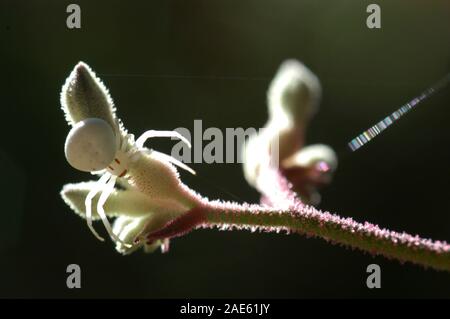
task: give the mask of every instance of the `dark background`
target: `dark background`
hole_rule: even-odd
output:
[[[327,0],[73,1],[82,7],[82,30],[66,29],[66,7],[71,1],[1,1],[0,20],[1,65],[0,110],[2,140],[0,148],[1,175],[0,198],[0,297],[276,297],[450,297],[450,274],[399,263],[330,245],[319,239],[307,239],[301,236],[200,230],[173,241],[170,253],[146,255],[140,252],[124,257],[115,252],[111,243],[98,242],[85,225],[61,200],[59,192],[65,183],[89,180],[91,175],[75,171],[65,161],[63,147],[68,128],[59,105],[60,88],[78,60],[86,61],[99,74],[112,74],[117,76],[101,76],[111,92],[126,127],[137,135],[148,129],[192,128],[194,119],[202,119],[204,127],[261,127],[266,119],[265,93],[271,78],[283,60],[293,57],[301,60],[317,74],[323,85],[323,103],[308,132],[308,143],[327,143],[344,154],[332,185],[323,191],[322,209],[430,238],[450,241],[449,186],[449,88],[429,99],[370,144],[352,155],[344,149],[348,141],[419,93],[450,71],[450,5],[447,1],[399,0]],[[199,179],[182,173],[182,178],[188,185],[211,198],[233,199],[224,189],[249,202],[256,202],[259,196],[245,181],[239,164],[195,164]],[[382,7],[382,27],[379,31],[366,28],[366,6],[373,1]],[[366,266],[373,262],[382,267],[382,289],[370,290],[366,287]],[[82,289],[66,289],[66,266],[72,263],[80,264],[82,271]],[[171,141],[152,141],[157,150],[170,151]],[[243,77],[248,79],[223,79],[210,77]]]

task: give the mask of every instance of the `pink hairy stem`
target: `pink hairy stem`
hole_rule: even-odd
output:
[[[450,271],[450,245],[443,241],[436,241],[425,239],[405,233],[401,233],[388,230],[367,222],[359,223],[350,218],[345,218],[326,212],[322,212],[311,206],[307,206],[298,199],[295,193],[291,191],[289,182],[276,170],[268,169],[262,174],[265,174],[265,181],[261,183],[259,189],[263,194],[266,203],[271,203],[272,207],[264,207],[253,205],[241,205],[222,203],[211,203],[212,209],[206,212],[207,226],[215,226],[224,229],[248,229],[266,232],[277,232],[282,231],[298,233],[313,237],[318,237],[333,243],[358,249],[374,255],[381,255],[403,262],[408,262],[440,270]],[[282,209],[278,209],[274,207],[287,207]]]
[[[306,205],[300,201],[295,193],[291,190],[291,186],[279,170],[267,167],[261,173],[262,177],[259,184],[259,189],[265,202],[261,205],[216,201],[208,201],[204,199],[202,205],[187,212],[184,216],[174,220],[158,231],[148,235],[148,240],[155,240],[160,238],[177,237],[197,228],[218,228],[222,230],[243,230],[247,229],[252,231],[297,233],[324,239],[329,242],[357,249],[375,255],[380,255],[403,262],[408,262],[438,270],[450,271],[450,245],[443,241],[435,241],[408,234],[391,231],[367,222],[359,223],[350,218],[344,218],[328,212],[323,212],[311,206]]]

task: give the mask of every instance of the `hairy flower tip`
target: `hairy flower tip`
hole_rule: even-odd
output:
[[[62,88],[60,99],[61,105],[68,123],[72,126],[81,121],[88,118],[100,118],[107,122],[112,128],[116,128],[116,120],[114,104],[112,99],[109,94],[107,89],[102,82],[95,74],[88,65],[83,62],[79,62],[70,74]]]
[[[321,87],[319,79],[303,64],[296,60],[286,60],[280,67],[277,73],[271,83],[268,92],[268,102],[270,118],[274,120],[288,121],[292,126],[304,126],[309,119],[314,115],[318,108],[321,96]]]
[[[146,241],[142,241],[136,240],[152,220],[152,216],[134,218],[125,216],[120,216],[114,221],[113,232],[120,238],[122,242],[117,242],[115,247],[118,252],[124,255],[130,254],[142,247],[145,253],[153,253],[160,247],[162,252],[167,252],[169,243],[167,239],[156,240],[151,243],[147,243]],[[128,243],[132,245],[125,245],[122,243]]]
[[[119,216],[115,221],[113,227],[113,231],[119,238],[123,242],[116,242],[116,250],[123,255],[127,255],[135,251],[143,246],[143,243],[134,242],[135,238],[144,227],[146,222],[147,217],[135,218],[124,216]],[[125,245],[122,243],[129,243],[132,245]]]

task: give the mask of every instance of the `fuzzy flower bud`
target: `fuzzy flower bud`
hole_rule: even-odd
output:
[[[62,89],[60,98],[63,111],[69,124],[73,125],[87,118],[97,118],[102,119],[113,127],[116,127],[116,119],[113,101],[109,94],[107,89],[100,79],[98,78],[88,65],[83,62],[79,62],[75,67],[67,79]]]
[[[294,60],[288,60],[281,65],[268,90],[268,106],[269,116],[268,121],[259,134],[251,137],[245,146],[244,155],[244,174],[248,182],[253,186],[261,190],[260,167],[266,164],[262,162],[265,158],[277,156],[281,171],[292,173],[286,175],[304,201],[317,204],[318,195],[316,191],[317,186],[328,183],[331,179],[331,173],[337,168],[337,159],[332,149],[324,145],[314,146],[303,148],[306,127],[311,118],[317,111],[321,96],[321,86],[317,77],[303,64]],[[277,145],[277,153],[273,152],[273,145]]]
[[[286,60],[280,67],[277,73],[271,83],[268,92],[268,96],[269,116],[271,120],[283,122],[287,120],[291,126],[305,126],[306,122],[317,112],[321,96],[321,86],[317,77],[303,64],[295,60]]]

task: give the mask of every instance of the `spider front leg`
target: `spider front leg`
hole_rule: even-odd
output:
[[[92,201],[96,194],[102,190],[106,184],[109,179],[111,175],[107,173],[105,173],[97,182],[95,186],[88,194],[85,200],[86,214],[86,218],[88,227],[95,236],[95,237],[101,241],[104,241],[104,238],[103,238],[97,233],[92,224]]]
[[[147,139],[155,137],[173,137],[177,138],[186,143],[189,148],[191,148],[191,143],[184,136],[179,133],[175,131],[162,131],[150,130],[143,133],[136,141],[136,145],[140,148],[142,148]],[[188,166],[175,158],[169,155],[159,152],[151,150],[161,158],[189,172],[194,175],[196,175],[196,172]]]
[[[117,177],[111,174],[110,178],[106,184],[106,188],[103,191],[97,204],[97,212],[99,215],[104,225],[104,226],[112,240],[116,242],[119,242],[128,248],[132,248],[132,245],[125,243],[115,234],[114,233],[110,224],[107,217],[103,207],[107,199],[111,194],[114,190],[114,188]]]
[[[184,136],[179,133],[175,131],[165,131],[149,130],[145,132],[136,140],[136,145],[141,148],[142,148],[147,139],[155,137],[174,137],[179,139],[188,145],[189,148],[191,148],[191,143]]]
[[[191,168],[182,162],[171,156],[164,153],[153,150],[150,151],[153,153],[158,155],[156,156],[171,163],[189,172],[194,175],[196,175],[196,172]]]

